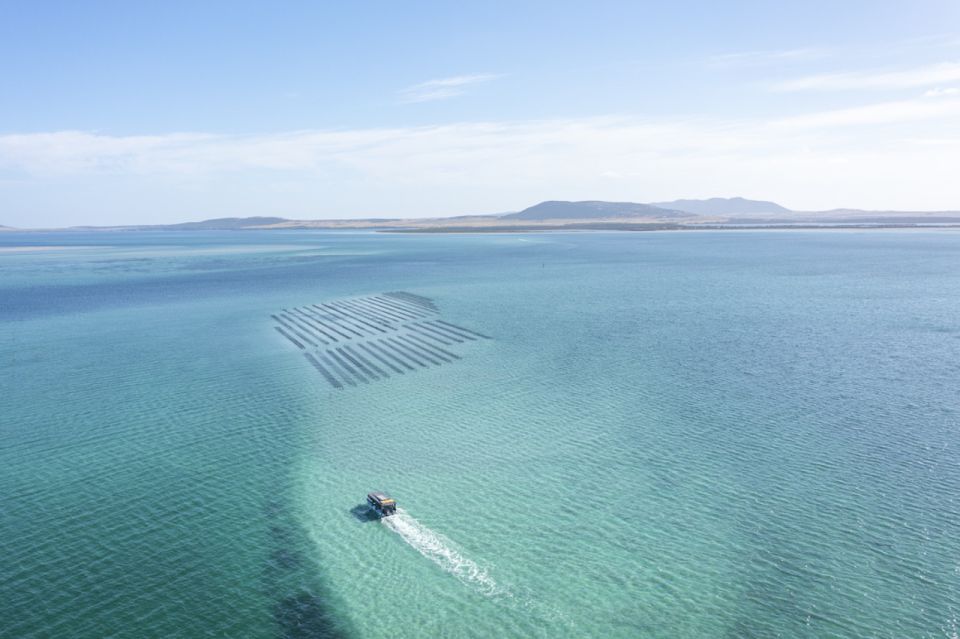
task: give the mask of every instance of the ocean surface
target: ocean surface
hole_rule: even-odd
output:
[[[424,236],[349,232],[156,232],[0,234],[0,637],[279,637],[957,637],[960,632],[960,233],[940,230],[818,230]],[[383,341],[336,352],[309,330],[329,315],[307,315],[310,309],[340,309],[341,330],[380,336],[402,324],[410,331],[390,356]],[[402,512],[381,522],[362,505],[374,488],[396,496]]]

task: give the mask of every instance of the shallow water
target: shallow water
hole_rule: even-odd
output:
[[[960,624],[960,235],[948,231],[843,231],[530,234],[438,237],[367,233],[259,232],[12,234],[0,236],[1,247],[52,246],[51,250],[0,253],[0,637],[262,636],[953,637]],[[462,359],[415,366],[336,388],[273,326],[279,310],[403,290],[432,299],[441,319],[492,337],[442,346]],[[374,488],[394,493],[403,511],[383,522],[367,517],[363,495]]]

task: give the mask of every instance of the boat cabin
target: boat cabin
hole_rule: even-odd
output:
[[[367,494],[367,501],[376,512],[383,517],[395,514],[397,506],[395,500],[385,493],[381,492],[372,492]]]

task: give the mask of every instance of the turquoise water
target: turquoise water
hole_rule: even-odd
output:
[[[956,637],[960,618],[960,233],[886,230],[437,236],[309,232],[0,234],[0,637],[313,637],[528,636],[559,637]],[[443,347],[462,358],[335,389],[276,328],[270,316],[283,309],[380,295],[401,290],[432,299],[440,319],[491,336]],[[397,496],[403,511],[392,520],[370,520],[359,506],[372,488]],[[9,252],[11,246],[53,246],[43,252]]]

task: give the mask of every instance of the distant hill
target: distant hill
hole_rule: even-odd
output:
[[[666,202],[653,203],[653,206],[677,210],[696,215],[711,216],[719,216],[748,214],[752,215],[763,214],[789,214],[793,211],[775,203],[767,201],[751,200],[739,197],[732,198],[682,199]]]
[[[960,217],[960,211],[954,210],[928,211],[906,211],[849,209],[845,208],[811,212],[794,212],[799,216],[807,216],[819,218],[845,219],[856,218],[876,218],[881,219],[898,218],[925,219],[934,218],[939,219]]]
[[[734,198],[684,199],[652,204],[646,203],[598,201],[545,201],[518,212],[495,214],[424,218],[386,218],[294,220],[278,217],[255,216],[242,218],[232,217],[172,224],[113,226],[78,226],[49,230],[72,231],[207,231],[222,230],[349,229],[422,231],[437,232],[495,231],[566,228],[621,230],[660,230],[670,227],[708,228],[712,225],[762,225],[807,224],[953,225],[960,224],[960,211],[908,211],[837,209],[822,211],[794,211],[772,202]],[[0,233],[29,230],[0,225]]]
[[[287,222],[286,218],[272,217],[249,217],[245,218],[221,218],[206,220],[198,222],[190,222],[157,226],[154,228],[161,228],[167,230],[232,230],[271,225]]]
[[[647,204],[627,202],[581,201],[577,202],[565,201],[545,201],[516,213],[504,215],[499,219],[538,220],[549,220],[572,219],[584,220],[618,218],[667,218],[686,217],[685,212]]]

